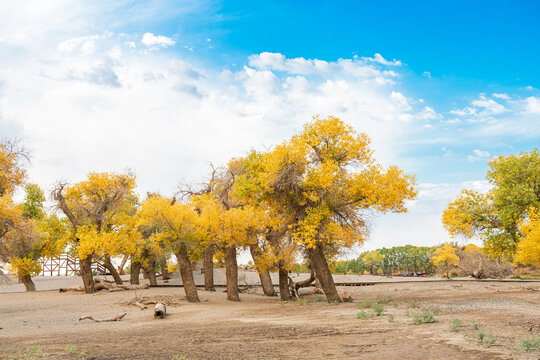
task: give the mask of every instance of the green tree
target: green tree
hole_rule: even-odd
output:
[[[528,217],[531,210],[540,208],[540,153],[535,150],[530,152],[524,152],[516,155],[502,156],[492,159],[489,163],[490,168],[486,177],[493,188],[488,193],[484,194],[475,191],[465,190],[452,202],[444,212],[442,217],[443,225],[451,236],[463,236],[469,238],[477,236],[483,240],[485,250],[493,257],[504,257],[511,259],[515,253],[517,245],[522,235],[520,231],[519,224]]]

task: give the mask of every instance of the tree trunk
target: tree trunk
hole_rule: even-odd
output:
[[[153,286],[157,285],[157,281],[155,271],[155,263],[154,261],[150,261],[150,263],[146,269],[145,270],[149,280],[149,284],[152,286]]]
[[[277,295],[274,288],[269,271],[262,271],[257,270],[260,278],[261,284],[263,291],[266,296],[275,296]],[[249,247],[250,248],[250,252],[255,263],[258,269],[258,264],[260,257],[261,251],[257,244],[254,244]]]
[[[139,280],[141,267],[141,264],[137,262],[133,262],[133,259],[131,263],[130,278],[130,283],[133,284],[139,284]]]
[[[214,281],[213,274],[214,276],[213,266],[214,245],[210,245],[205,249],[204,254],[203,264],[204,274],[204,282],[205,290],[210,291],[215,291],[214,286]]]
[[[81,275],[83,280],[84,288],[85,293],[94,293],[95,289],[92,271],[91,266],[92,260],[92,256],[87,256],[86,258],[82,259],[79,260],[80,266]]]
[[[106,269],[110,272],[114,279],[115,283],[120,285],[122,284],[122,280],[120,276],[111,262],[109,257],[105,257],[103,261],[103,264]]]
[[[236,246],[225,247],[226,278],[227,280],[227,299],[230,301],[240,301],[239,297],[238,280],[238,270],[236,254]]]
[[[169,280],[170,278],[170,274],[167,268],[167,264],[163,264],[165,265],[162,265],[162,279],[165,280]]]
[[[20,277],[19,276],[20,281],[24,284],[27,292],[35,291],[36,290],[35,285],[30,275],[25,275]]]
[[[290,293],[288,283],[288,272],[280,266],[279,271],[279,283],[280,295],[280,299],[286,301],[290,299]]]
[[[118,271],[119,275],[125,275],[124,268],[126,263],[129,258],[129,255],[124,255],[123,259],[122,259],[121,263],[118,268]]]
[[[321,245],[318,244],[313,248],[308,249],[308,254],[317,277],[320,280],[322,288],[327,298],[327,302],[343,302],[339,295],[327,262]]]
[[[185,293],[186,295],[186,299],[190,302],[200,302],[198,295],[195,283],[193,276],[193,270],[191,262],[188,254],[185,245],[182,245],[176,255],[181,275]]]

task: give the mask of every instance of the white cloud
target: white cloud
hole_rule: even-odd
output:
[[[525,113],[530,114],[540,114],[540,98],[536,97],[529,97],[525,99]]]
[[[339,116],[359,131],[366,132],[371,138],[376,158],[385,164],[399,164],[415,174],[418,166],[431,167],[426,159],[430,151],[426,144],[450,144],[457,139],[505,134],[509,131],[539,133],[537,117],[524,118],[511,127],[503,123],[478,123],[472,132],[467,118],[481,118],[480,114],[524,114],[526,104],[530,115],[538,112],[538,97],[521,101],[519,112],[511,108],[513,101],[504,102],[508,111],[501,112],[495,100],[482,97],[451,112],[456,115],[454,119],[444,119],[430,102],[414,98],[409,91],[398,60],[388,61],[378,54],[370,58],[357,57],[332,61],[299,57],[291,59],[279,53],[264,52],[236,62],[241,65],[234,71],[198,66],[174,52],[154,52],[149,50],[173,46],[175,39],[156,34],[126,34],[108,26],[118,26],[117,15],[98,8],[106,3],[74,1],[67,6],[65,0],[51,0],[46,2],[36,1],[25,7],[7,1],[0,16],[0,94],[0,134],[9,136],[22,135],[35,154],[29,179],[48,189],[59,177],[71,182],[80,180],[90,171],[121,171],[129,166],[137,172],[140,193],[159,190],[165,195],[171,194],[181,179],[196,181],[206,173],[208,161],[223,164],[253,147],[260,149],[279,143],[300,129],[314,114]],[[435,243],[448,239],[439,222],[441,209],[462,184],[419,184],[420,193],[410,213],[381,218],[382,227],[374,227],[373,239],[377,244],[410,242]],[[133,22],[164,11],[141,11],[162,2],[147,2],[120,19]],[[460,127],[459,132],[448,131],[452,126]]]
[[[476,156],[481,157],[489,157],[492,155],[489,152],[481,150],[473,150],[473,152]]]
[[[502,105],[496,102],[492,99],[487,99],[485,96],[481,95],[479,99],[475,100],[472,101],[471,104],[476,107],[484,108],[484,111],[480,113],[482,114],[480,115],[495,115],[500,114],[506,111],[506,108]]]
[[[486,161],[489,157],[490,159],[491,155],[489,152],[481,150],[476,149],[472,151],[474,155],[469,155],[468,154],[467,159],[472,162],[479,161]]]
[[[317,59],[293,58],[290,59],[279,53],[262,52],[264,53],[249,56],[249,66],[258,70],[269,70],[283,72],[293,75],[316,75],[328,77],[337,77],[346,75],[350,77],[368,80],[378,85],[394,84],[392,78],[399,76],[396,72],[388,70],[380,70],[362,60],[354,59],[340,59],[334,62],[329,62]]]
[[[161,35],[155,35],[152,33],[148,32],[143,35],[143,36],[141,40],[141,43],[148,47],[156,47],[154,46],[166,47],[174,45],[176,43],[174,39]]]
[[[368,61],[376,62],[384,65],[391,66],[401,66],[402,62],[399,60],[394,59],[391,61],[385,59],[381,54],[377,53],[375,53],[373,57],[365,57],[364,59]]]
[[[511,99],[510,98],[510,96],[508,94],[504,93],[493,93],[492,96],[496,98],[507,100]]]

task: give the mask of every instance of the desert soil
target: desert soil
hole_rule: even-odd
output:
[[[540,336],[540,283],[450,282],[384,284],[369,286],[339,288],[352,294],[354,303],[328,304],[318,295],[310,296],[307,303],[296,301],[284,302],[257,294],[242,294],[240,303],[228,302],[222,288],[215,292],[200,291],[201,304],[186,303],[182,288],[153,288],[141,291],[103,292],[89,295],[78,292],[41,291],[34,293],[0,293],[0,359],[270,359],[540,359],[540,352],[526,353],[520,347],[519,337]],[[153,309],[142,310],[128,304],[136,295],[173,302],[167,309],[168,315],[163,320],[153,319]],[[390,296],[392,300],[384,306],[384,314],[365,320],[357,318],[358,311],[374,314],[372,308],[362,309],[358,305],[368,298],[375,305],[378,295]],[[121,321],[97,323],[86,320],[74,324],[81,315],[92,315],[97,318],[110,317],[122,312],[128,313]],[[425,309],[431,310],[438,322],[414,325],[412,316]],[[478,342],[478,331],[473,328],[473,321],[480,324],[479,329],[487,335],[491,333],[496,340],[493,345]],[[463,325],[455,332],[450,329],[453,318],[461,319]],[[413,299],[417,307],[411,308]]]

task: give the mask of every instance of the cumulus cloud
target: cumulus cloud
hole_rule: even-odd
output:
[[[239,61],[240,66],[231,71],[228,63],[218,67],[205,67],[176,53],[148,51],[175,46],[175,39],[153,33],[128,34],[109,28],[105,15],[87,2],[75,2],[68,10],[61,0],[52,0],[24,10],[9,3],[0,15],[0,52],[0,132],[9,136],[22,136],[35,152],[29,179],[46,188],[60,178],[73,182],[81,180],[89,171],[120,171],[128,167],[137,171],[139,192],[159,191],[166,195],[172,193],[180,180],[197,181],[206,173],[208,160],[220,165],[252,148],[265,149],[287,139],[315,114],[338,116],[371,138],[376,158],[384,164],[398,164],[409,172],[421,174],[421,167],[432,172],[428,144],[435,144],[437,149],[459,138],[485,136],[487,132],[504,133],[509,127],[496,128],[497,123],[480,123],[476,132],[451,133],[447,127],[471,125],[466,120],[485,114],[496,118],[510,112],[513,101],[504,102],[508,111],[501,112],[495,95],[490,98],[479,96],[474,103],[456,106],[454,119],[444,119],[434,104],[417,99],[409,91],[398,60],[387,61],[379,54],[367,58],[357,57],[332,61],[299,57],[289,58],[283,54],[264,52]],[[445,200],[460,187],[460,184],[421,184],[419,196],[408,215],[401,214],[378,220],[384,226],[376,227],[371,239],[381,246],[410,240],[439,242],[448,238],[440,228],[439,216]],[[530,97],[519,106],[529,106],[529,118],[537,112],[538,98]],[[515,127],[530,132],[537,124],[528,119],[528,127]],[[393,237],[386,229],[393,229],[401,235]],[[486,158],[482,152],[470,155]],[[164,11],[147,12],[160,15]]]
[[[143,36],[141,40],[141,43],[148,47],[157,47],[155,46],[164,47],[172,46],[177,42],[173,39],[162,35],[155,35],[152,33],[148,32],[143,35]]]
[[[525,99],[525,113],[530,114],[540,114],[540,98],[536,97],[529,97]]]
[[[481,113],[481,115],[495,115],[500,114],[506,111],[506,108],[492,99],[487,99],[485,96],[481,95],[479,99],[475,100],[472,101],[471,104],[476,107],[482,108],[484,109]]]
[[[391,61],[387,60],[380,54],[379,53],[375,53],[373,57],[366,57],[364,58],[365,60],[374,62],[389,66],[401,66],[403,63],[399,60],[394,59]]]

